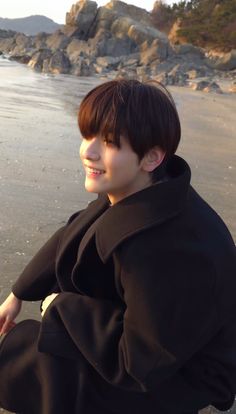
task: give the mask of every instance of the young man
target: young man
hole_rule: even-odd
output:
[[[79,112],[79,126],[83,137],[80,154],[85,170],[85,188],[98,194],[98,199],[81,212],[73,214],[65,227],[58,230],[36,255],[17,280],[10,295],[0,308],[1,333],[7,333],[0,348],[0,406],[26,414],[80,413],[85,414],[103,413],[172,414],[193,414],[210,403],[224,411],[232,406],[236,387],[236,300],[235,247],[229,232],[220,218],[201,198],[190,185],[190,168],[184,160],[174,154],[180,139],[180,123],[173,100],[164,87],[154,83],[143,84],[137,81],[115,80],[94,88],[83,100]],[[12,328],[22,300],[42,300],[42,322],[27,320]]]

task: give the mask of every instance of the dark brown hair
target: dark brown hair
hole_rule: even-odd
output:
[[[181,133],[180,123],[175,104],[171,95],[163,85],[157,82],[151,81],[143,83],[136,80],[117,79],[107,82],[96,87],[87,94],[82,101],[79,109],[78,118],[78,122],[81,133],[84,138],[90,138],[96,135],[100,135],[107,139],[112,139],[115,145],[120,146],[120,135],[124,136],[129,142],[135,153],[142,159],[145,154],[153,147],[157,145],[166,152],[166,160],[174,154],[179,144]]]

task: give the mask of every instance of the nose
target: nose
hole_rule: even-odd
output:
[[[80,149],[80,153],[82,158],[93,161],[97,161],[100,159],[99,142],[97,138],[95,136],[94,138],[88,139],[83,139]]]

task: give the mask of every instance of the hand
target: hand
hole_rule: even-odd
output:
[[[0,336],[9,332],[15,325],[15,319],[19,313],[21,309],[22,303],[22,301],[16,297],[12,292],[3,303],[0,307]]]
[[[58,294],[59,293],[53,293],[51,294],[44,299],[41,305],[41,313],[42,317],[43,317],[46,311],[46,310],[50,304],[55,298]]]

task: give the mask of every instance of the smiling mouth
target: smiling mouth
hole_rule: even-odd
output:
[[[105,173],[105,171],[103,170],[98,169],[87,166],[85,166],[85,168],[88,174],[96,175],[100,175]]]

